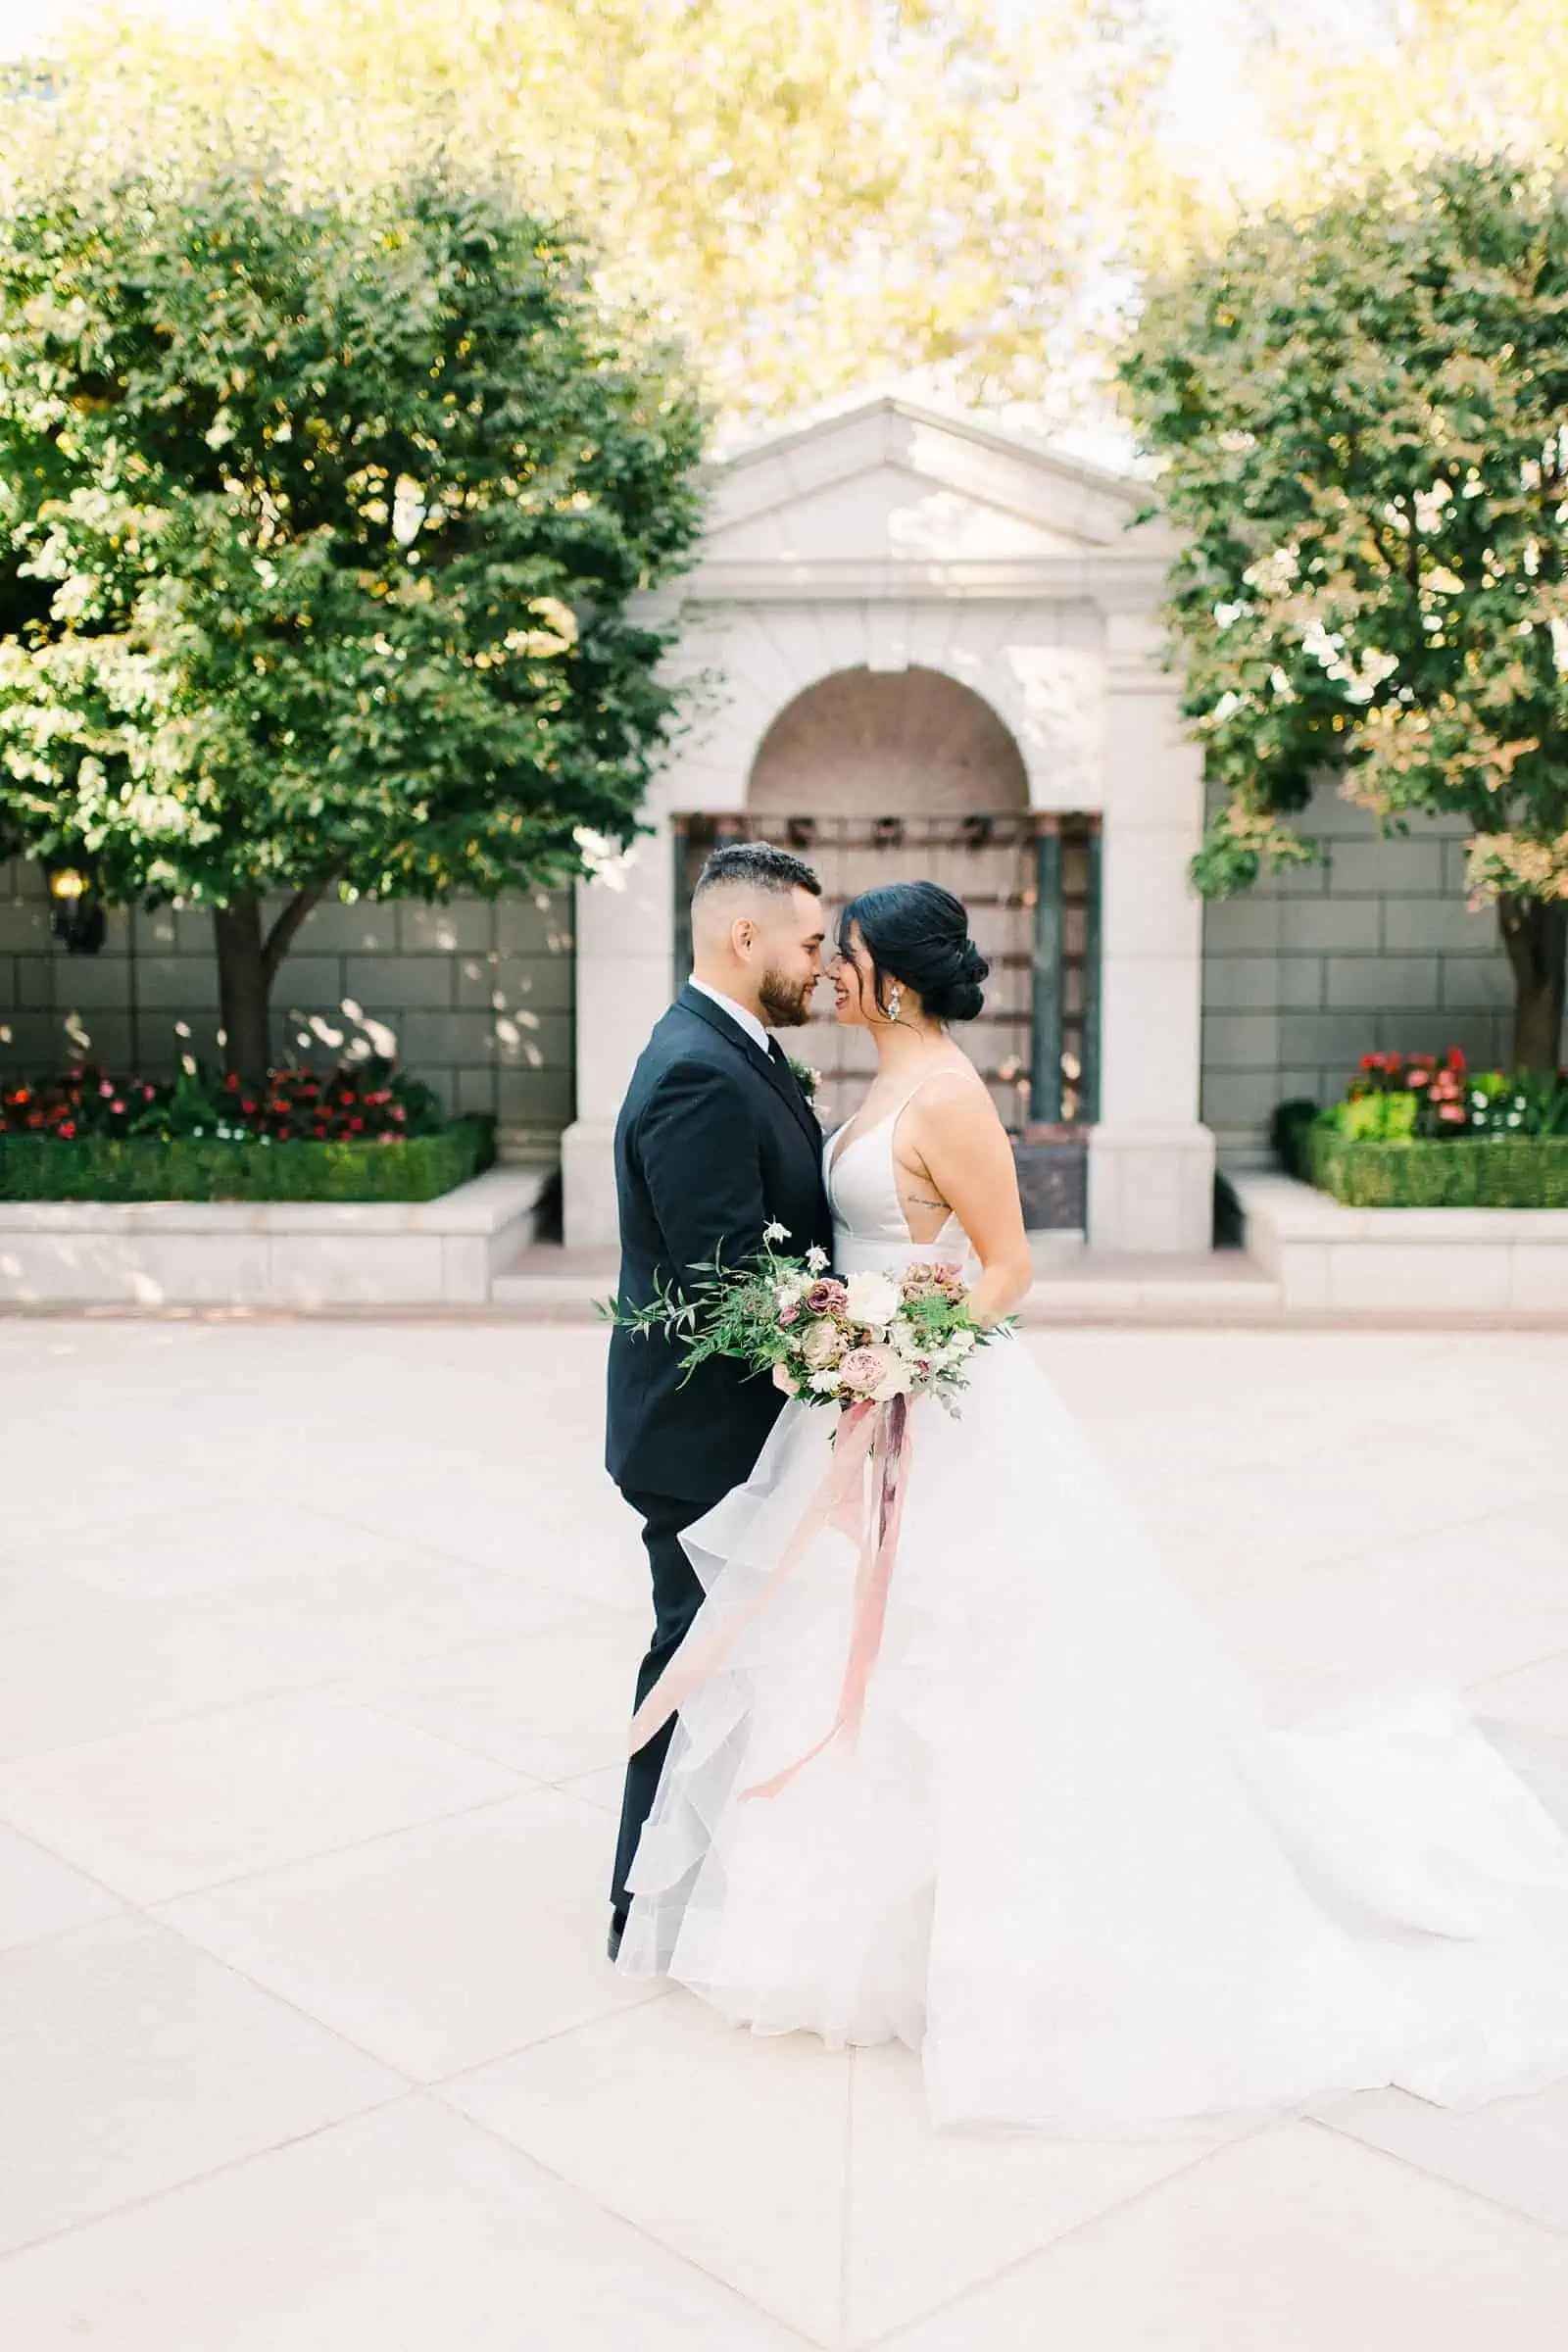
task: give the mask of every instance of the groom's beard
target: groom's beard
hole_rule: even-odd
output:
[[[804,1026],[810,1019],[810,1000],[816,983],[814,974],[803,983],[791,983],[780,973],[770,970],[763,974],[758,989],[759,1003],[765,1022],[771,1028]]]

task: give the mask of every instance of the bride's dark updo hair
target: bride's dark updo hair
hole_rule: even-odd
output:
[[[840,953],[849,960],[852,925],[857,925],[873,964],[877,1007],[886,1013],[889,987],[895,980],[918,994],[924,1011],[935,1020],[963,1022],[975,1018],[981,1010],[989,965],[969,936],[967,910],[956,896],[932,882],[895,883],[864,892],[844,906],[838,923]]]

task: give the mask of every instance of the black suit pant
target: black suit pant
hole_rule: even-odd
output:
[[[636,1704],[641,1704],[679,1646],[705,1596],[679,1536],[721,1499],[721,1493],[697,1500],[622,1489],[625,1499],[644,1521],[643,1537],[651,1567],[655,1619],[654,1638],[636,1679]],[[644,1826],[651,1810],[674,1728],[668,1722],[631,1758],[627,1770],[612,1894],[612,1907],[621,1912],[631,1903],[627,1883]]]

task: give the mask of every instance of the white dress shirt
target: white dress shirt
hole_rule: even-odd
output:
[[[688,984],[720,1007],[736,1022],[766,1057],[770,1052],[770,1033],[756,1014],[727,996],[693,976]]]

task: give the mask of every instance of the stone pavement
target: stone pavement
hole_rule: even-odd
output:
[[[17,2352],[770,2352],[801,2343],[922,2352],[1546,2352],[1568,2340],[1568,2087],[1461,2118],[1382,2093],[1253,2132],[1126,2145],[930,2133],[911,2058],[733,2034],[683,1994],[617,1984],[601,1957],[616,1752],[644,1608],[633,1526],[597,1473],[600,1335],[522,1325],[48,1321],[0,1323],[0,2342]],[[1287,1713],[1368,1678],[1465,1681],[1487,1713],[1568,1733],[1568,1337],[1550,1334],[1054,1330],[1030,1339],[1169,1545],[1173,1563]]]

